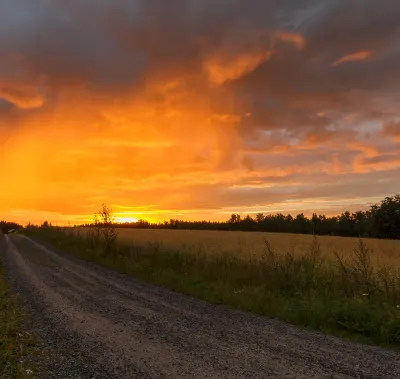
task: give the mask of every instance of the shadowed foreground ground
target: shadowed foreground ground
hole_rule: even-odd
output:
[[[400,354],[375,347],[369,347],[348,343],[335,338],[289,326],[281,322],[213,305],[162,289],[73,258],[63,253],[50,250],[23,236],[15,235],[5,237],[0,243],[0,250],[13,285],[30,316],[32,329],[43,343],[46,353],[42,361],[40,378],[316,378],[400,378]]]

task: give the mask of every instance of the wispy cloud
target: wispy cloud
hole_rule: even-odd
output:
[[[262,64],[269,60],[273,56],[274,52],[273,50],[266,50],[264,51],[244,53],[239,53],[239,55],[233,57],[223,56],[215,56],[211,58],[204,63],[204,67],[209,76],[209,77],[212,82],[220,85],[226,82],[226,81],[238,79],[245,75],[250,73]]]
[[[332,66],[337,66],[346,63],[354,62],[363,61],[370,59],[376,54],[374,51],[365,50],[361,50],[344,56],[337,60],[333,62]]]
[[[281,41],[292,44],[295,47],[300,50],[304,48],[306,44],[306,40],[304,36],[298,33],[292,33],[280,31],[275,33],[275,38]]]

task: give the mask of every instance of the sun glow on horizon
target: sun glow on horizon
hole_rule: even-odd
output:
[[[136,223],[140,220],[136,217],[116,217],[116,222],[119,223]]]

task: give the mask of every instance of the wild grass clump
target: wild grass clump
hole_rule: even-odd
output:
[[[78,229],[62,228],[32,228],[27,231],[32,235],[44,239],[77,256],[171,289],[198,297],[205,300],[281,319],[292,323],[342,336],[352,337],[359,341],[400,347],[400,271],[395,267],[373,266],[373,252],[361,239],[353,253],[347,256],[336,254],[334,260],[325,256],[318,240],[315,236],[306,254],[298,255],[293,248],[284,252],[276,250],[266,238],[262,259],[253,259],[233,253],[209,254],[205,250],[191,251],[170,247],[161,243],[129,244],[115,243],[111,249],[106,249],[104,241],[90,233],[81,233]]]

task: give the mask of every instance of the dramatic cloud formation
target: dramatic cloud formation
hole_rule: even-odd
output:
[[[394,194],[400,185],[400,120],[398,108],[400,93],[399,63],[400,5],[393,1],[353,0],[296,0],[284,2],[273,0],[178,0],[171,2],[163,0],[3,0],[0,4],[0,100],[1,176],[0,218],[13,218],[23,222],[47,219],[62,223],[85,219],[104,202],[114,206],[121,218],[226,218],[230,212],[307,211],[322,209],[332,213],[378,200],[384,196]]]

